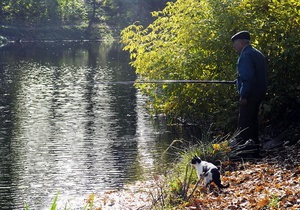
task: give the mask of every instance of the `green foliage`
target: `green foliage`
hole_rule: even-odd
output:
[[[84,6],[82,1],[78,0],[69,1],[63,0],[57,0],[57,9],[59,17],[59,19],[63,22],[72,22],[82,20],[80,21],[84,20],[83,21],[87,19],[87,10]]]
[[[2,19],[2,23],[18,24],[37,25],[48,23],[49,24],[67,23],[86,19],[86,13],[83,1],[79,0],[42,0],[38,1],[32,0],[5,0],[1,2],[0,17]]]
[[[50,210],[56,210],[57,206],[57,201],[59,193],[58,192],[54,199],[52,204]]]
[[[168,0],[88,0],[13,0],[0,0],[0,14],[1,24],[26,25],[37,27],[44,26],[45,24],[49,25],[68,24],[89,24],[90,28],[93,24],[97,24],[105,22],[115,26],[124,27],[128,25],[128,23],[139,19],[143,21],[150,18],[150,11],[163,7]]]
[[[223,80],[234,80],[236,76],[236,69],[235,65],[237,56],[234,52],[230,38],[236,32],[242,30],[249,30],[252,35],[252,44],[263,52],[268,58],[270,84],[268,94],[268,99],[265,106],[264,114],[274,113],[295,98],[300,88],[298,82],[300,77],[297,68],[299,64],[299,42],[300,2],[296,0],[283,1],[269,0],[248,0],[242,1],[208,0],[204,1],[194,0],[179,0],[174,3],[169,3],[163,11],[153,12],[155,21],[146,28],[136,23],[122,30],[122,41],[125,45],[124,50],[130,51],[131,64],[135,69],[141,80],[166,79],[200,79]],[[215,121],[217,125],[227,125],[235,121],[233,117],[227,116],[236,116],[237,109],[235,87],[222,85],[176,84],[145,84],[137,86],[150,97],[151,105],[156,112],[164,113],[175,118],[181,118],[191,121],[197,121],[202,123]]]
[[[268,207],[272,208],[273,209],[277,209],[275,208],[279,209],[280,199],[281,198],[276,196],[276,195],[272,195],[274,196],[271,196],[271,198],[269,202]]]

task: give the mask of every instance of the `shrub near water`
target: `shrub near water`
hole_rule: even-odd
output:
[[[170,3],[163,11],[153,13],[155,21],[147,27],[137,24],[132,25],[122,31],[122,41],[125,45],[124,49],[130,52],[132,64],[140,78],[145,80],[168,79],[178,80],[182,79],[209,80],[234,80],[236,76],[236,62],[238,55],[234,52],[230,38],[235,33],[242,30],[250,30],[253,46],[261,50],[268,59],[268,71],[269,83],[267,99],[262,113],[264,117],[280,120],[287,110],[297,105],[296,101],[300,88],[299,84],[300,72],[298,68],[300,64],[300,47],[299,43],[300,37],[300,19],[299,12],[300,4],[299,0],[280,1],[276,0],[260,0],[244,1],[234,0],[230,1],[220,0],[178,0],[174,3]],[[142,84],[137,86],[151,98],[152,106],[156,112],[161,112],[176,118],[180,117],[192,121],[199,121],[201,125],[206,121],[214,122],[216,126],[222,126],[228,129],[228,125],[235,124],[237,94],[233,85],[168,84],[163,85],[151,84]]]

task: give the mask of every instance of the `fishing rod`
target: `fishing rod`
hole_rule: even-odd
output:
[[[138,80],[134,81],[117,81],[101,82],[97,82],[97,84],[105,84],[109,85],[118,84],[163,84],[182,83],[194,83],[213,84],[235,84],[236,82],[236,81],[218,80]]]
[[[150,83],[202,83],[206,84],[204,83],[215,84],[233,84],[237,83],[234,81],[218,80],[157,80],[141,81],[137,80],[135,83],[139,84]]]

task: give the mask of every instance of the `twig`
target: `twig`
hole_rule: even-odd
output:
[[[188,180],[187,186],[189,186],[191,182],[191,179],[194,167],[193,166],[190,174]],[[185,195],[186,195],[185,198],[187,196],[188,190],[187,188]]]
[[[184,198],[185,200],[186,196],[187,193],[186,193],[188,189],[187,185],[186,181],[187,182],[188,167],[188,163],[186,166],[186,167],[184,179],[183,184],[183,191],[182,189]]]
[[[245,163],[243,157],[242,159],[241,157],[242,163],[244,170],[246,170],[246,168]]]
[[[164,149],[166,150],[162,153],[161,157],[163,160],[164,155],[168,152],[170,148],[172,148],[175,143],[177,142],[181,142],[182,144],[182,140],[175,140],[177,139],[173,140],[169,146],[168,145],[167,149]]]
[[[187,200],[190,200],[191,197],[195,191],[197,187],[200,182],[200,180],[199,178],[193,189],[190,195],[189,195]]]

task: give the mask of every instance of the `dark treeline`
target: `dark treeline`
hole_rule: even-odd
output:
[[[107,23],[125,25],[137,20],[144,21],[151,17],[150,12],[163,8],[169,0],[1,0],[0,5],[0,18],[1,24],[7,24],[27,26],[37,26],[65,24],[78,24],[87,23],[90,25],[96,23],[101,23],[105,22]]]
[[[151,12],[163,9],[167,3],[175,0],[0,0],[0,37],[6,37],[10,40],[31,40],[50,39],[54,40],[69,39],[103,39],[118,36],[120,31],[125,27],[137,21],[141,24],[146,25],[153,21]]]

